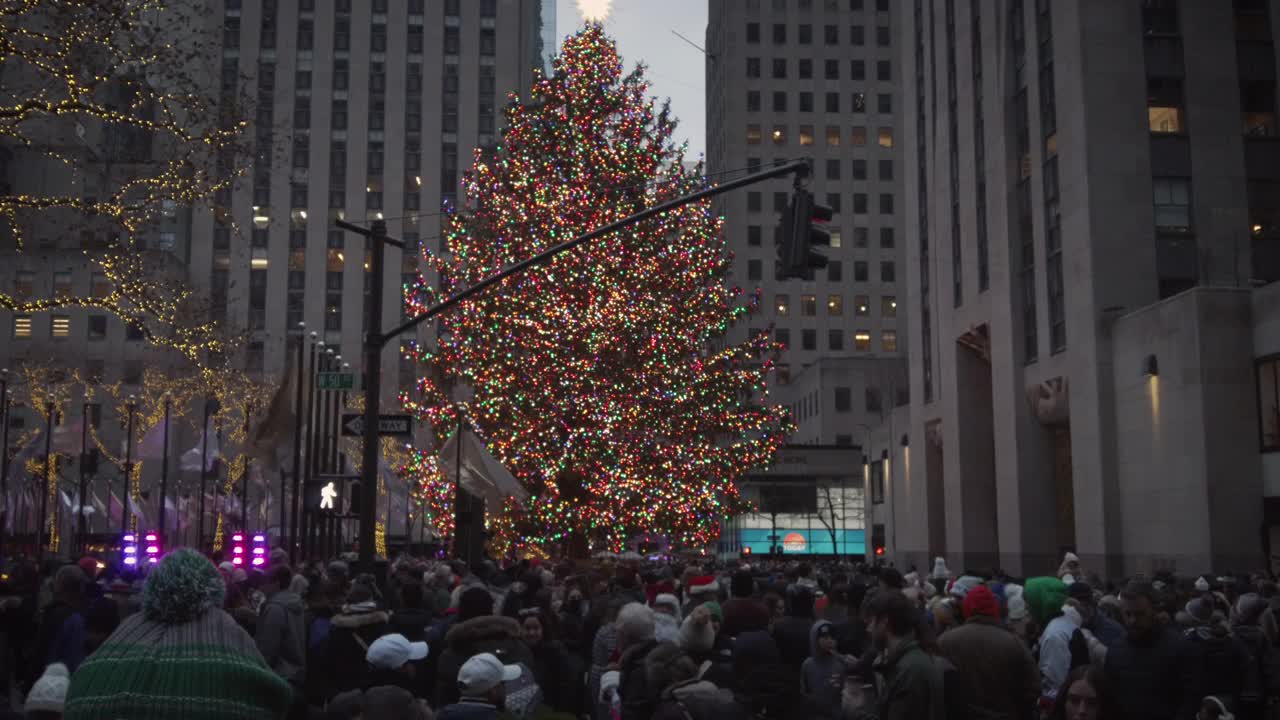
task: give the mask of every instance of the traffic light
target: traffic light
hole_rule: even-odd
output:
[[[885,549],[884,546],[878,546],[880,545],[874,547],[874,553],[876,557],[883,557],[885,553]]]
[[[791,202],[781,218],[780,238],[778,250],[782,278],[796,278],[812,280],[812,270],[827,267],[828,257],[812,250],[816,246],[830,246],[831,235],[818,224],[829,222],[834,215],[830,207],[816,203],[811,192],[797,188],[794,192]]]

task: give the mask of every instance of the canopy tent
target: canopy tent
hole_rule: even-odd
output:
[[[489,506],[499,507],[505,498],[511,497],[522,503],[529,499],[530,494],[523,486],[487,449],[483,441],[468,426],[463,426],[442,447],[440,453],[440,466],[443,476],[450,480],[457,479],[465,490],[484,499]],[[459,458],[461,462],[461,472],[457,471]],[[461,435],[461,450],[459,450],[459,435]]]

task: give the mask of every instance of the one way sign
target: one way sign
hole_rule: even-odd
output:
[[[405,414],[384,414],[379,416],[378,435],[383,436],[407,436],[412,434],[412,416]],[[363,436],[365,428],[364,417],[362,413],[344,413],[342,417],[342,436],[357,437]]]

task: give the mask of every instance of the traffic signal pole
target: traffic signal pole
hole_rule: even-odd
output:
[[[335,223],[337,227],[368,238],[370,246],[371,297],[364,352],[365,403],[360,491],[361,495],[358,538],[360,567],[365,571],[373,571],[376,522],[376,499],[381,377],[381,352],[387,343],[492,286],[534,267],[541,266],[566,251],[637,223],[692,203],[766,180],[794,173],[808,173],[812,160],[804,159],[780,165],[669,200],[598,228],[532,256],[451,295],[436,305],[385,333],[381,329],[381,321],[384,280],[385,244],[403,248],[403,243],[387,237],[385,221],[375,221],[369,229],[340,220]]]

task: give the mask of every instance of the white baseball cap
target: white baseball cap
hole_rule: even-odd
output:
[[[389,634],[379,638],[370,645],[366,653],[366,659],[369,664],[375,667],[387,669],[398,669],[408,662],[426,658],[429,650],[427,642],[411,642],[404,636],[400,634]]]
[[[463,695],[476,695],[485,693],[502,683],[516,680],[522,675],[522,669],[517,665],[504,665],[494,654],[482,653],[469,658],[461,667],[458,674],[458,688]]]

